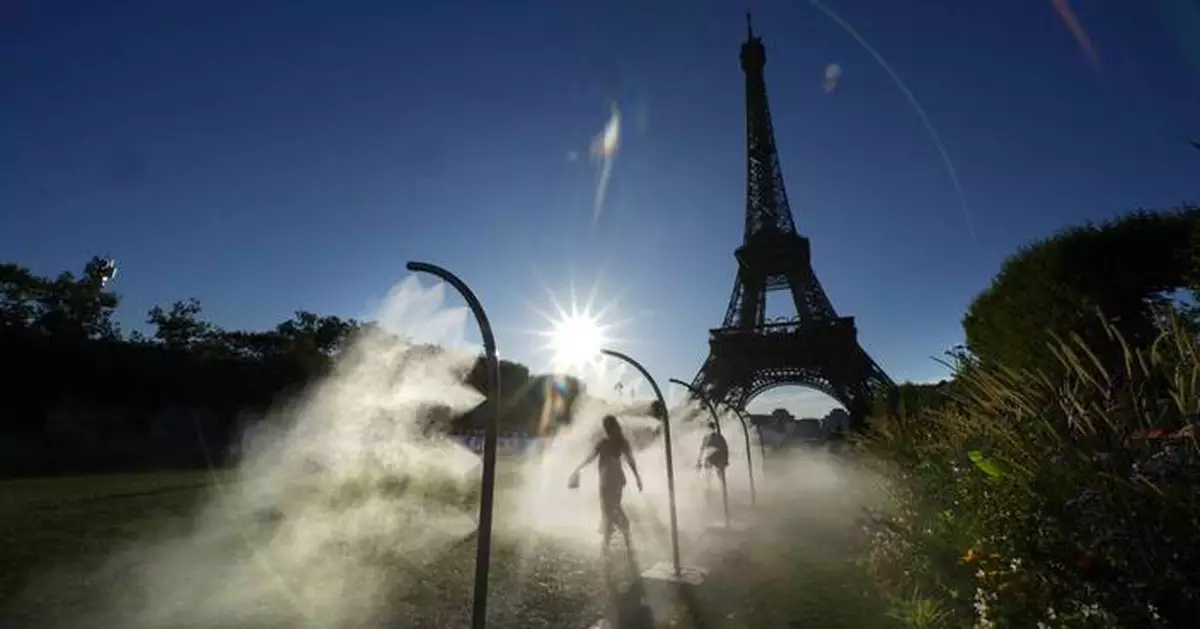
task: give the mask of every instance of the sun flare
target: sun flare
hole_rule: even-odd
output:
[[[524,331],[541,340],[539,349],[548,360],[544,368],[556,374],[571,375],[578,378],[593,377],[606,371],[602,348],[622,345],[627,342],[620,331],[633,320],[613,317],[618,311],[618,301],[623,291],[602,301],[598,300],[598,284],[593,285],[586,296],[581,299],[572,283],[569,294],[563,298],[547,287],[544,288],[551,308],[544,308],[531,303],[527,305],[535,316],[536,327]]]
[[[594,318],[586,313],[574,312],[555,321],[550,336],[550,347],[554,354],[554,364],[570,368],[586,365],[600,358],[600,351],[607,341],[604,329]]]

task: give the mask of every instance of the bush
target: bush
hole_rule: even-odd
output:
[[[1055,355],[1066,375],[1061,379],[963,361],[949,395],[936,407],[877,423],[876,433],[859,443],[891,474],[890,504],[866,523],[872,539],[863,557],[885,587],[910,604],[925,605],[924,623],[909,622],[909,626],[984,627],[1191,627],[1200,616],[1200,456],[1193,430],[1200,397],[1200,365],[1195,338],[1173,314],[1161,335],[1146,350],[1131,349],[1112,325],[1104,324],[1110,346],[1094,353],[1077,337],[1056,343]],[[1105,369],[1097,354],[1124,357],[1116,369]]]

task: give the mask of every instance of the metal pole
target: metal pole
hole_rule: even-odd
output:
[[[682,578],[682,572],[678,536],[678,526],[676,506],[672,448],[669,415],[664,398],[659,387],[656,382],[642,365],[629,356],[617,351],[603,348],[600,353],[620,360],[634,367],[650,384],[655,394],[663,425],[663,432],[666,451],[666,466],[669,500],[670,530],[671,535],[673,567],[677,578]]]
[[[472,615],[471,629],[485,629],[486,623],[495,479],[501,387],[499,364],[493,332],[489,321],[479,301],[466,284],[449,271],[431,264],[419,262],[408,262],[406,268],[411,272],[424,272],[437,276],[457,290],[468,304],[479,326],[484,346],[487,375],[487,402],[488,408],[483,457],[483,465]]]
[[[750,440],[748,425],[742,413],[737,409],[730,407],[734,412],[738,419],[742,427],[746,446],[746,453],[752,506],[756,506],[756,490],[755,486],[751,453],[752,448]],[[761,441],[761,430],[760,433],[760,448],[762,444]]]
[[[719,415],[708,397],[691,385],[681,380],[672,378],[669,382],[677,384],[688,390],[693,396],[701,400],[709,410],[719,436],[721,433]],[[726,528],[731,528],[731,521],[728,500],[727,484],[723,469],[719,478],[721,485]],[[754,490],[753,471],[752,468],[748,470],[750,475],[750,485],[752,497],[752,504],[754,501]],[[750,446],[747,433],[746,445],[748,450]]]
[[[760,442],[760,460],[764,476],[766,472],[766,467],[767,453],[765,443],[763,437],[761,425],[756,426]],[[744,427],[747,426],[744,412],[736,407],[730,406],[730,407],[739,417],[742,422]]]

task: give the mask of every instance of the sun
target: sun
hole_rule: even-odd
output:
[[[597,322],[596,318],[586,313],[572,312],[555,321],[549,336],[550,348],[554,354],[554,363],[560,367],[574,368],[588,364],[600,358],[600,351],[608,341],[605,334],[605,328]]]
[[[617,312],[620,293],[597,304],[598,283],[593,285],[584,299],[578,299],[573,282],[567,299],[562,299],[548,287],[544,287],[551,308],[546,309],[530,302],[526,305],[536,317],[537,327],[523,331],[541,340],[539,349],[549,358],[545,367],[554,372],[582,377],[594,371],[603,372],[604,356],[601,350],[607,347],[625,344],[623,339],[613,335],[614,331],[622,330],[633,319],[612,319]]]

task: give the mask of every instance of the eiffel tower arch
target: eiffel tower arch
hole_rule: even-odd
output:
[[[761,38],[755,36],[747,16],[748,39],[741,45],[741,66],[745,75],[747,130],[747,191],[743,242],[735,252],[737,276],[722,326],[710,331],[710,352],[692,384],[709,398],[742,409],[755,396],[779,386],[800,385],[825,393],[846,407],[852,428],[861,428],[874,398],[893,390],[894,383],[859,345],[854,318],[838,315],[811,267],[810,241],[798,232],[789,206],[769,112],[764,74],[766,54]],[[767,293],[788,291],[795,315],[768,321],[765,314]]]

